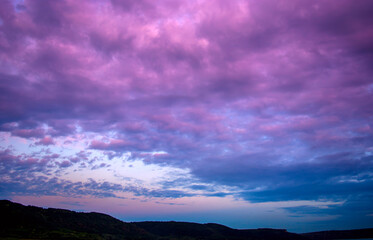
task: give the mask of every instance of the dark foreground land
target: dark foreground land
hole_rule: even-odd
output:
[[[98,213],[80,213],[68,210],[48,208],[48,209],[30,206],[25,206],[5,200],[0,200],[0,239],[91,239],[155,239],[159,240],[174,239],[203,239],[208,240],[212,239],[257,240],[305,240],[344,239],[373,238],[373,229],[368,229],[344,231],[331,231],[300,234],[289,233],[285,230],[267,229],[237,230],[222,225],[209,223],[203,224],[180,222],[146,222],[126,223],[104,214]]]

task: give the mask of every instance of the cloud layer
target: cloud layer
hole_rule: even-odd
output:
[[[232,195],[250,202],[267,202],[309,200],[316,201],[346,201],[338,210],[340,214],[365,219],[373,213],[372,197],[373,179],[373,71],[371,65],[373,58],[372,1],[328,1],[319,2],[301,1],[205,1],[201,0],[121,1],[26,1],[6,1],[0,5],[0,128],[2,132],[0,165],[3,196],[25,194],[58,195],[65,191],[102,197],[117,191],[127,191],[144,196],[180,198],[187,196]],[[147,164],[184,169],[190,172],[189,181],[167,181],[152,190],[143,186],[130,189],[113,183],[93,179],[89,182],[65,179],[62,173],[80,169],[91,170],[110,167],[111,159],[126,155],[126,161],[142,161]],[[58,156],[57,147],[65,149],[73,145],[80,145],[80,155]],[[99,152],[107,155],[107,160],[101,161],[88,153]],[[21,140],[30,143],[29,150],[20,149]],[[43,150],[36,158],[30,149]],[[35,184],[23,178],[26,173]],[[354,212],[350,211],[352,205],[358,209]]]

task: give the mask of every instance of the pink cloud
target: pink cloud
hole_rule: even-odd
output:
[[[55,143],[55,141],[49,136],[45,136],[45,137],[41,139],[34,144],[39,145],[45,145],[43,146],[54,145]]]
[[[57,164],[61,167],[64,168],[66,168],[72,166],[73,163],[67,160],[65,160]]]
[[[45,132],[43,129],[16,129],[11,132],[12,134],[13,135],[26,138],[32,138],[32,137],[36,138],[40,138],[44,136]]]
[[[52,146],[57,138],[66,143],[72,139],[89,139],[88,149],[104,150],[109,159],[128,152],[147,162],[186,168],[197,178],[246,190],[254,184],[271,187],[282,181],[288,183],[290,189],[270,192],[280,198],[295,189],[288,175],[315,191],[314,200],[321,196],[318,189],[307,185],[306,177],[318,183],[314,178],[320,167],[309,163],[321,156],[341,157],[347,151],[346,162],[370,162],[362,157],[373,144],[372,130],[373,102],[372,88],[373,34],[371,26],[373,5],[370,1],[353,2],[342,0],[336,4],[330,1],[317,2],[297,1],[175,1],[164,0],[158,1],[99,1],[37,1],[25,0],[18,9],[8,0],[0,5],[0,131],[24,138],[36,138],[36,145]],[[14,158],[22,155],[3,153],[4,163],[11,162],[14,168],[23,166],[48,172],[49,168],[34,156],[22,156],[19,163]],[[83,153],[61,159],[53,157],[54,166],[67,167],[81,161],[88,162],[92,159],[83,148]],[[335,171],[325,163],[330,175],[322,171],[325,182],[342,174],[357,174],[365,169],[358,164],[351,170]],[[168,155],[148,156],[144,152],[168,152]],[[303,178],[296,170],[307,172]]]

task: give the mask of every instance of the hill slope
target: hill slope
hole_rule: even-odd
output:
[[[183,222],[140,222],[136,223],[136,225],[153,234],[162,237],[166,237],[166,239],[244,239],[263,240],[267,239],[286,240],[298,240],[309,239],[299,235],[287,232],[286,230],[266,229],[239,230],[230,228],[222,225],[210,223],[206,224],[202,224]]]
[[[275,239],[282,240],[303,240],[308,238],[303,236],[287,232],[284,230],[264,229],[248,230],[240,230],[232,229],[222,225],[214,224],[203,224],[180,222],[148,222],[126,223],[104,214],[98,213],[79,213],[67,210],[50,208],[48,209],[30,206],[25,206],[5,200],[0,201],[0,238],[23,239],[21,238],[34,239],[136,239],[233,239],[238,240],[242,239],[255,240]]]
[[[30,206],[25,206],[5,200],[0,201],[0,210],[1,214],[0,221],[0,237],[28,238],[33,239],[150,239],[149,234],[142,229],[138,228],[135,224],[125,223],[108,215],[97,213],[79,213],[67,210],[50,208],[46,209]]]
[[[320,236],[325,237],[325,232],[309,233],[301,235],[287,232],[286,230],[266,229],[240,230],[234,229],[218,224],[202,224],[182,222],[143,222],[129,223],[123,222],[108,215],[99,213],[80,213],[67,210],[50,208],[46,209],[38,207],[26,206],[6,200],[0,200],[0,239],[95,239],[99,240],[104,239],[109,239],[113,240],[120,239],[164,239],[203,239],[208,240],[212,239],[253,240],[296,240],[321,239]],[[367,233],[373,229],[365,230],[365,235],[361,235],[360,230],[346,234],[351,237],[358,238],[357,236],[368,236]],[[338,235],[335,230],[332,236],[343,236],[343,232]],[[325,238],[327,239],[337,239],[335,238]]]
[[[344,239],[356,239],[373,238],[373,228],[369,228],[367,229],[346,230],[342,230],[336,231],[338,230],[326,231],[314,232],[302,234],[302,235],[307,237],[311,239],[312,240],[323,240]]]

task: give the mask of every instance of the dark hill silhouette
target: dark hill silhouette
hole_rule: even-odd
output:
[[[184,238],[191,239],[251,239],[272,239],[283,240],[298,239],[300,240],[305,239],[309,239],[299,235],[287,232],[286,230],[268,229],[239,230],[230,228],[223,225],[216,224],[210,223],[206,224],[202,224],[183,222],[176,222],[172,221],[170,222],[140,222],[136,223],[136,225],[155,235],[163,237],[167,237],[173,239],[180,239]]]
[[[185,239],[216,240],[221,239],[244,240],[299,240],[320,239],[318,233],[309,233],[301,235],[287,232],[286,230],[266,229],[238,230],[214,223],[203,224],[183,222],[143,222],[129,223],[123,222],[108,215],[99,213],[80,213],[67,210],[50,208],[46,209],[38,207],[26,206],[6,200],[0,200],[0,239],[94,239],[109,239],[113,240],[120,239],[154,239],[158,240],[175,239]],[[351,235],[358,236],[359,230]]]
[[[9,237],[35,239],[150,239],[149,234],[135,225],[136,224],[125,223],[108,215],[99,213],[79,213],[67,210],[50,208],[46,209],[38,207],[29,206],[25,206],[5,200],[0,201],[0,209],[1,215],[0,220],[0,237]]]
[[[346,230],[334,230],[326,231],[314,232],[302,234],[302,235],[307,237],[311,239],[312,240],[323,240],[344,239],[356,239],[373,238],[373,228],[368,228],[366,229]]]

